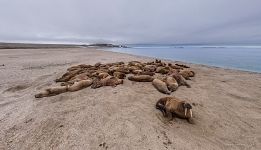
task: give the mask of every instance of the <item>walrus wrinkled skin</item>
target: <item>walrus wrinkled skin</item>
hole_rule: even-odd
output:
[[[56,87],[48,88],[41,92],[35,95],[35,98],[39,98],[52,96],[67,92],[68,91],[68,87],[66,86],[59,86],[61,87]]]
[[[131,81],[142,82],[151,82],[155,79],[151,76],[149,75],[136,75],[134,76],[130,76],[127,78]]]
[[[179,85],[178,84],[178,83],[173,77],[167,76],[165,80],[165,82],[167,85],[168,89],[172,92],[173,92],[177,90]]]
[[[99,80],[99,79],[94,80],[94,81],[91,87],[92,88],[94,89],[99,88],[103,86],[110,86],[115,87],[120,84],[123,84],[123,80],[115,77],[113,76],[109,76],[104,79]]]
[[[188,103],[185,101],[183,101],[175,97],[165,97],[160,99],[159,99],[156,104],[156,109],[159,109],[163,114],[163,116],[169,118],[170,121],[171,119],[172,121],[173,117],[177,117],[183,119],[188,119],[186,120],[190,123],[192,123],[192,120],[191,120],[193,116],[192,110],[192,106]]]
[[[91,80],[82,80],[78,82],[74,82],[74,84],[70,86],[68,86],[68,91],[71,92],[77,91],[88,87],[91,85],[92,85],[93,81]]]
[[[160,92],[166,94],[171,94],[171,91],[169,91],[166,83],[158,79],[154,79],[152,82],[152,85]]]

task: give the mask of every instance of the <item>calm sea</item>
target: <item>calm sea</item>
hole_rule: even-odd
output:
[[[119,52],[144,56],[157,57],[155,58],[170,59],[176,61],[181,61],[199,64],[203,64],[213,66],[227,68],[242,70],[256,72],[261,72],[261,46],[215,46],[193,45],[136,45],[127,45],[131,48],[116,48],[110,49],[110,51]]]

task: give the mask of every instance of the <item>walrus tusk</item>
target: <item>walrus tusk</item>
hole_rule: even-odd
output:
[[[187,113],[187,108],[185,108],[185,117]]]
[[[193,117],[192,114],[192,110],[190,108],[190,113],[191,119]]]

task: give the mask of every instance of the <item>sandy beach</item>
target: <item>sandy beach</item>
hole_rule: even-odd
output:
[[[249,72],[225,69],[200,65],[184,63],[190,66],[196,73],[195,77],[188,81],[192,88],[181,87],[171,95],[187,101],[194,104],[193,109],[195,124],[189,124],[186,120],[176,119],[169,123],[162,116],[161,112],[154,108],[158,99],[167,96],[160,93],[149,83],[137,83],[126,80],[123,85],[115,87],[104,87],[97,89],[87,88],[76,92],[60,94],[56,96],[39,99],[35,99],[34,95],[45,88],[57,84],[53,81],[62,75],[69,66],[80,64],[94,64],[98,62],[106,63],[120,61],[128,62],[133,60],[142,61],[151,61],[153,58],[130,55],[99,50],[92,48],[68,48],[66,49],[0,49],[0,150],[10,149],[15,150],[42,149],[55,149],[64,150],[81,149],[100,150],[104,149],[113,150],[129,150],[200,149],[233,149],[250,150],[261,149],[261,74]]]

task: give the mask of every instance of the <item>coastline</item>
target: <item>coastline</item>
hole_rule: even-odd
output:
[[[106,87],[95,90],[88,88],[72,93],[66,93],[52,97],[36,100],[33,96],[36,92],[54,84],[54,79],[63,74],[68,67],[77,64],[94,64],[98,62],[105,63],[119,61],[127,62],[132,60],[145,61],[155,60],[153,58],[91,48],[60,48],[56,49],[0,49],[0,65],[5,64],[0,67],[0,97],[0,149],[51,149],[102,149],[99,145],[105,143],[103,148],[114,149],[210,149],[259,149],[261,145],[261,109],[260,93],[261,87],[261,73],[222,68],[182,62],[190,66],[196,73],[196,77],[189,82],[193,88],[180,87],[176,92],[171,94],[195,104],[194,108],[195,118],[195,125],[190,125],[185,121],[177,119],[171,124],[165,122],[160,113],[154,107],[156,101],[165,95],[158,92],[148,83],[133,83],[129,81],[115,88]],[[165,60],[170,63],[177,61]]]
[[[149,60],[155,59],[159,59],[163,60],[167,62],[179,63],[183,63],[188,65],[191,66],[189,65],[194,65],[199,67],[214,68],[219,69],[223,69],[225,71],[234,71],[250,73],[257,74],[261,74],[261,72],[249,70],[247,70],[236,68],[231,68],[223,66],[217,66],[197,63],[191,62],[181,61],[177,60],[167,59],[156,57],[143,56],[139,55],[132,54],[121,52],[116,52],[108,50],[103,49],[99,49],[99,47],[97,50],[105,52],[120,53],[118,54],[128,55],[140,58],[147,59],[151,59]]]

